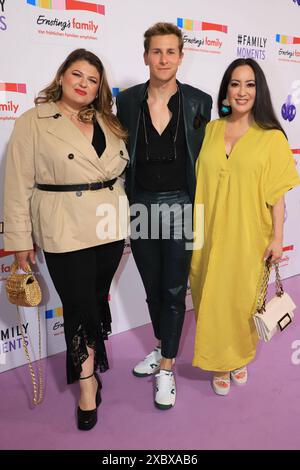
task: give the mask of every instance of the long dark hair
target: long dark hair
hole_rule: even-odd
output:
[[[95,116],[96,111],[99,112],[104,122],[115,135],[122,139],[126,139],[127,133],[123,128],[112,111],[113,101],[111,92],[108,84],[104,67],[100,59],[93,53],[85,49],[82,48],[72,51],[60,66],[57,71],[55,77],[49,85],[40,92],[35,100],[35,104],[39,104],[49,102],[55,102],[61,99],[62,92],[62,88],[60,84],[60,78],[73,63],[77,61],[83,60],[94,66],[100,74],[100,82],[97,96],[91,104],[81,109],[79,113],[79,119],[84,122],[90,122]]]
[[[218,108],[219,116],[222,116],[221,110],[222,106],[222,102],[226,97],[229,83],[233,72],[237,67],[247,65],[251,67],[255,75],[256,91],[256,95],[252,111],[254,119],[257,125],[266,130],[277,129],[281,131],[286,135],[281,125],[276,116],[272,103],[270,93],[264,72],[258,63],[254,60],[250,58],[243,59],[241,58],[233,61],[226,70],[222,79],[218,96]]]

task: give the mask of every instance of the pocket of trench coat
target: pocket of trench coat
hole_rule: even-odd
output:
[[[121,175],[129,164],[129,156],[127,150],[124,149],[119,151],[106,159],[106,161],[102,160],[105,168],[105,172],[109,178],[110,179],[112,179],[116,177]]]

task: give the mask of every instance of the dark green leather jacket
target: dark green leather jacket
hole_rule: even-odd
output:
[[[212,97],[197,88],[177,82],[182,97],[183,113],[186,139],[187,145],[188,161],[186,166],[187,170],[187,185],[192,202],[194,199],[196,183],[195,176],[195,165],[203,141],[206,123],[211,119]],[[126,171],[125,187],[130,203],[134,200],[136,158],[136,147],[140,115],[141,115],[141,104],[144,98],[149,82],[137,85],[125,90],[118,95],[116,101],[118,118],[129,134],[127,146],[130,158],[130,163]]]

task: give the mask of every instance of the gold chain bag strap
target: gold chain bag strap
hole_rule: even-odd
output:
[[[256,311],[253,317],[256,328],[259,338],[267,342],[274,336],[276,332],[282,331],[289,325],[290,325],[294,317],[294,311],[296,306],[290,296],[284,291],[280,276],[278,263],[274,264],[275,270],[275,276],[276,294],[266,305],[266,299],[271,266],[270,260],[267,259],[264,266],[263,278],[258,297]]]
[[[6,290],[9,302],[17,306],[19,325],[21,333],[23,347],[27,359],[33,387],[33,404],[37,405],[41,403],[43,398],[43,382],[41,362],[41,332],[40,311],[38,307],[38,328],[39,348],[38,371],[38,380],[36,377],[28,349],[19,306],[31,307],[38,306],[42,299],[42,295],[40,287],[36,278],[32,272],[28,263],[23,273],[18,273],[18,263],[15,261],[11,266],[11,272],[6,281]]]

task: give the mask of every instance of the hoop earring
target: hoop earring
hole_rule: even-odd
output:
[[[220,110],[220,112],[223,117],[228,115],[231,114],[232,110],[232,109],[229,103],[227,98],[225,98],[222,102],[222,106]]]

